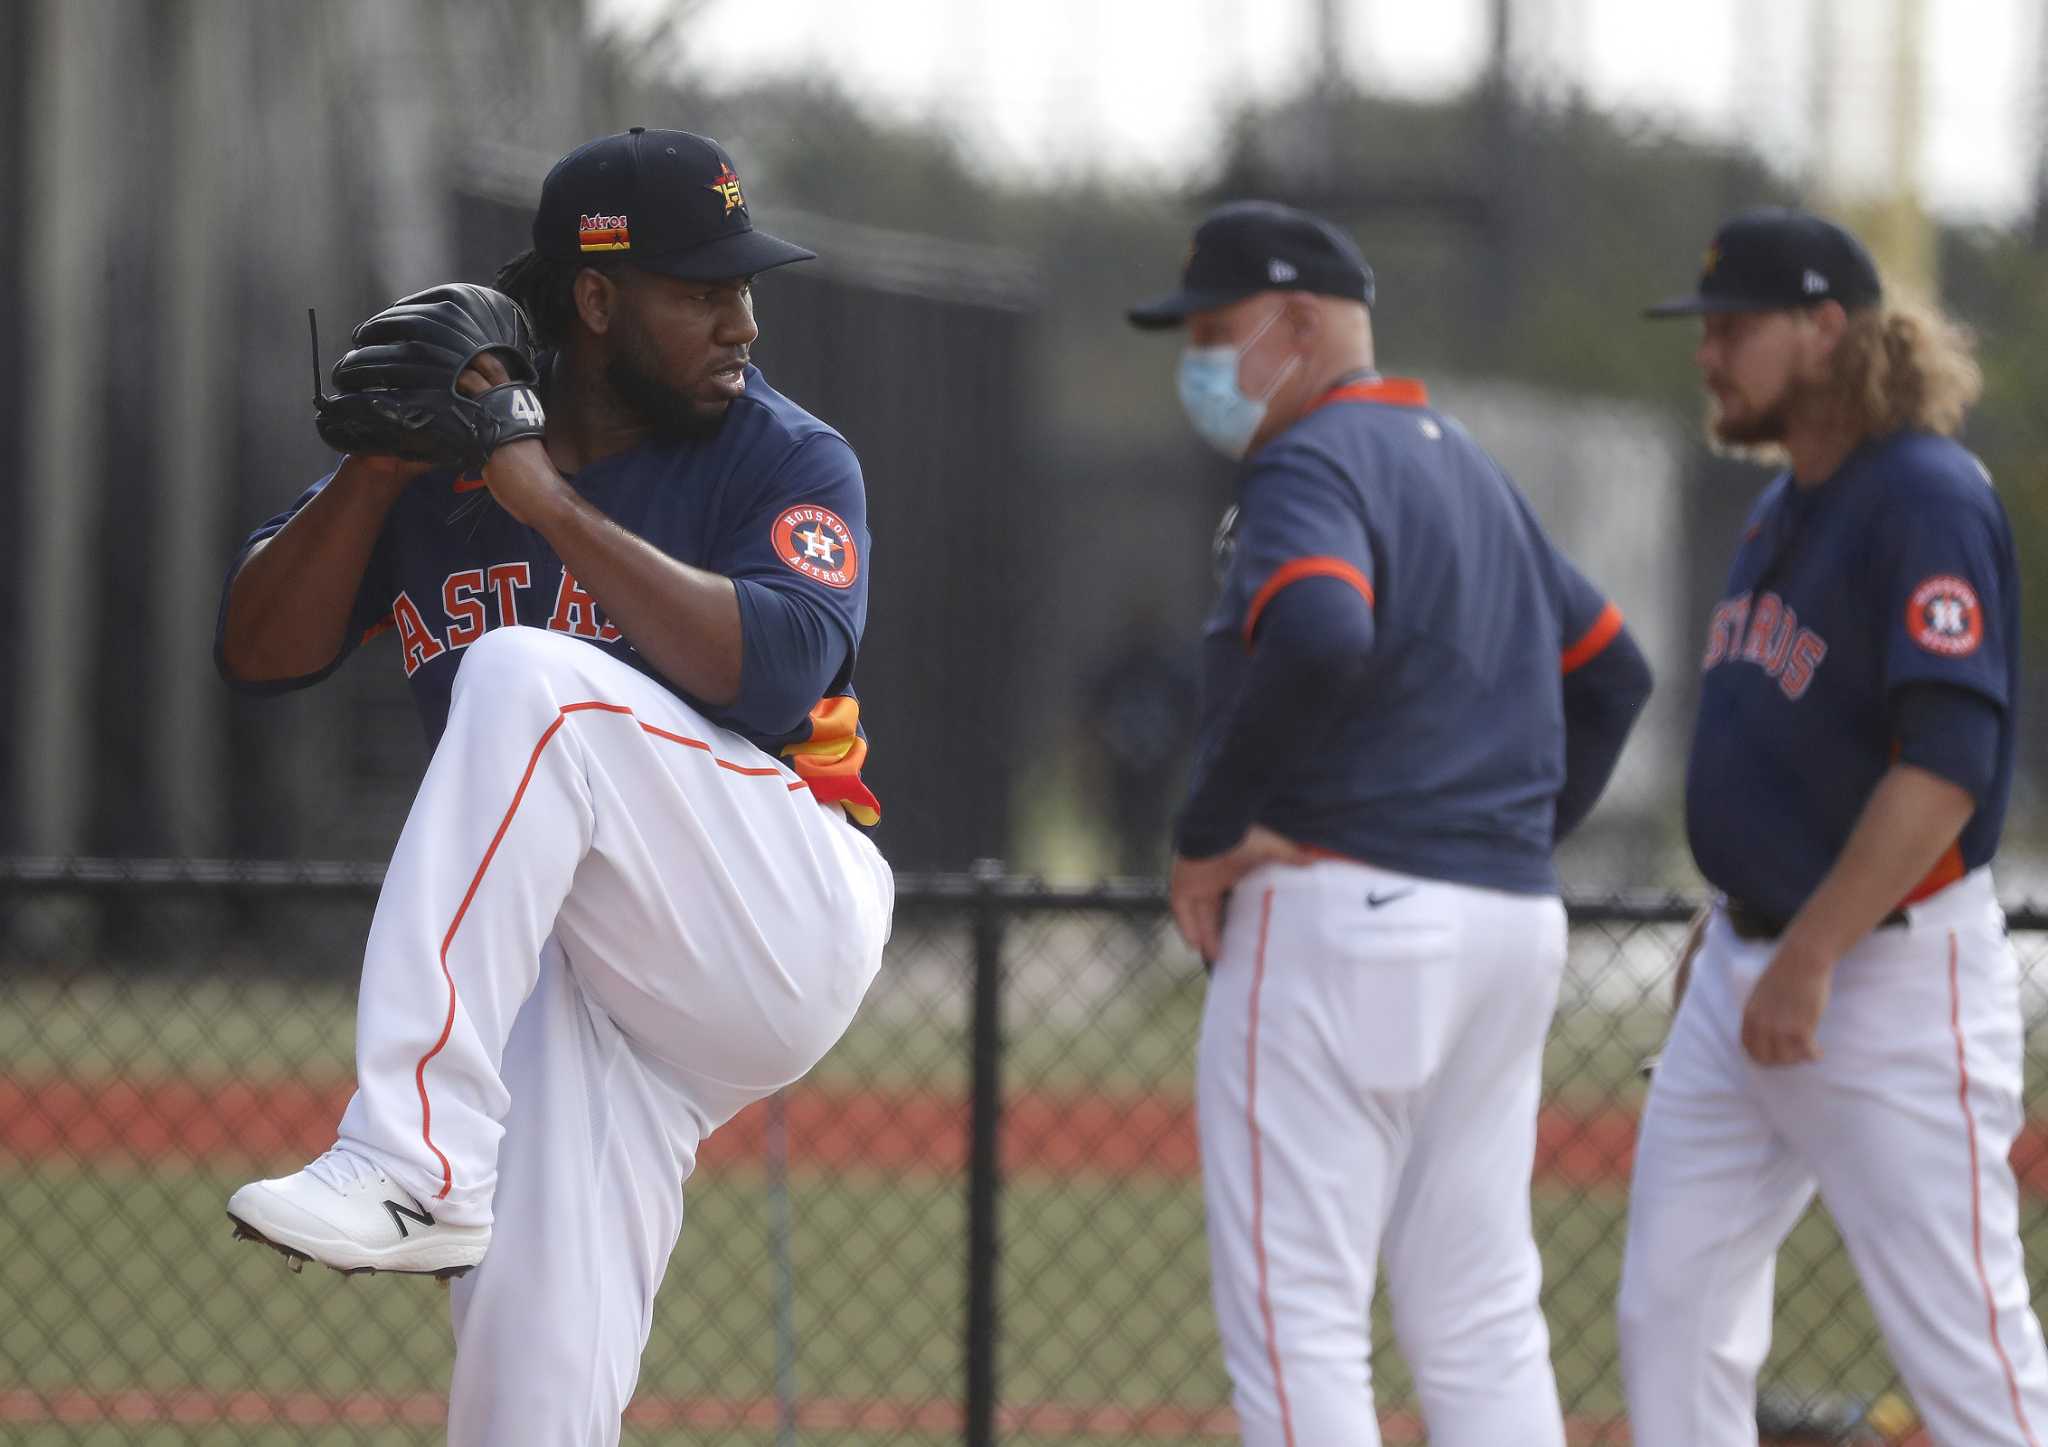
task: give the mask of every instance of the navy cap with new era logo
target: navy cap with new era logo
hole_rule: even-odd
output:
[[[1759,208],[1738,214],[1723,224],[1705,254],[1696,292],[1647,308],[1644,315],[1655,318],[1711,313],[1778,310],[1810,306],[1832,300],[1850,309],[1877,302],[1883,294],[1875,265],[1864,246],[1847,230],[1821,217],[1790,208]]]
[[[815,253],[754,229],[742,184],[729,156],[716,140],[682,131],[636,128],[589,142],[560,159],[544,180],[532,230],[536,251],[557,258],[618,256],[643,269],[686,279],[719,280],[747,276],[787,263],[814,259]]]
[[[1330,223],[1307,212],[1273,202],[1244,201],[1225,204],[1209,214],[1197,227],[1178,291],[1128,311],[1130,323],[1145,330],[1177,326],[1191,313],[1222,307],[1263,291],[1292,290],[1346,298],[1372,305],[1375,295],[1373,272],[1352,240]]]

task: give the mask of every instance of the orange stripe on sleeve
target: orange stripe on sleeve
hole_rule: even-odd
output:
[[[1621,631],[1624,621],[1623,615],[1615,604],[1609,602],[1583,636],[1561,654],[1561,673],[1569,674],[1589,663],[1601,653]]]
[[[1320,576],[1335,577],[1350,584],[1363,596],[1369,607],[1375,605],[1375,594],[1370,582],[1356,566],[1340,558],[1322,556],[1295,559],[1284,564],[1274,572],[1258,590],[1249,604],[1242,632],[1245,646],[1251,645],[1259,618],[1275,596],[1286,587],[1305,578]]]

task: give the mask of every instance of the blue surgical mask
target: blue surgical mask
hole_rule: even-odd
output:
[[[1269,401],[1301,359],[1291,357],[1259,399],[1246,396],[1238,382],[1240,359],[1278,319],[1285,307],[1275,311],[1241,346],[1223,345],[1183,348],[1177,369],[1177,388],[1183,408],[1198,435],[1232,459],[1242,459],[1267,412]]]

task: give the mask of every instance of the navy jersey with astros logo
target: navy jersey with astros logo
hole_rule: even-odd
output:
[[[1555,804],[1566,773],[1563,676],[1593,660],[1623,631],[1621,614],[1548,539],[1518,489],[1458,424],[1429,408],[1424,387],[1407,379],[1386,379],[1340,386],[1253,456],[1240,482],[1238,508],[1218,539],[1222,589],[1206,623],[1202,734],[1192,790],[1199,794],[1239,706],[1264,613],[1285,588],[1307,578],[1333,578],[1357,591],[1370,608],[1369,671],[1355,707],[1345,709],[1331,731],[1278,762],[1256,820],[1297,843],[1401,872],[1523,893],[1554,891]]]
[[[2002,506],[1982,465],[1957,443],[1931,434],[1906,431],[1864,441],[1823,484],[1800,489],[1784,474],[1766,488],[1750,517],[1706,637],[1700,705],[1687,779],[1687,824],[1692,853],[1706,880],[1728,895],[1783,920],[1794,915],[1839,856],[1869,796],[1896,756],[1891,708],[1898,689],[1917,684],[1945,685],[1975,693],[2001,710],[1994,780],[1954,847],[1907,903],[1991,860],[2003,825],[2014,747],[2012,708],[2018,684],[2018,580],[2013,538]]]
[[[242,686],[263,693],[304,686],[324,678],[363,640],[390,631],[431,744],[441,736],[463,651],[491,628],[515,624],[548,628],[583,639],[662,681],[694,708],[772,753],[787,754],[818,797],[845,804],[853,817],[870,823],[875,805],[857,776],[865,752],[851,678],[866,618],[869,542],[862,475],[855,454],[839,433],[779,394],[750,365],[744,392],[715,432],[698,440],[653,442],[601,459],[570,479],[580,496],[628,530],[677,560],[733,579],[741,613],[744,650],[739,697],[726,709],[714,709],[659,678],[539,534],[496,505],[481,482],[440,470],[416,478],[392,508],[369,561],[343,650],[324,670],[302,678]],[[251,547],[278,531],[331,480],[331,473],[250,536],[229,569],[230,580]]]

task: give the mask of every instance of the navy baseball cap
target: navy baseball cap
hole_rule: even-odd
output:
[[[531,233],[538,253],[557,258],[619,256],[639,268],[679,278],[713,280],[752,275],[788,263],[815,259],[813,252],[754,229],[740,180],[727,152],[715,140],[685,131],[636,128],[588,142],[561,159],[544,179]]]
[[[1865,247],[1849,231],[1819,216],[1789,208],[1760,208],[1740,213],[1722,224],[1706,252],[1696,292],[1645,309],[1645,316],[1656,318],[1712,313],[1774,310],[1804,307],[1832,300],[1850,309],[1877,302],[1883,295],[1876,267]]]
[[[1370,306],[1376,297],[1373,273],[1354,242],[1330,223],[1309,213],[1273,202],[1240,200],[1213,210],[1196,228],[1178,291],[1128,311],[1130,323],[1145,330],[1178,326],[1191,313],[1224,306],[1260,292],[1275,290],[1302,291],[1360,301]]]

